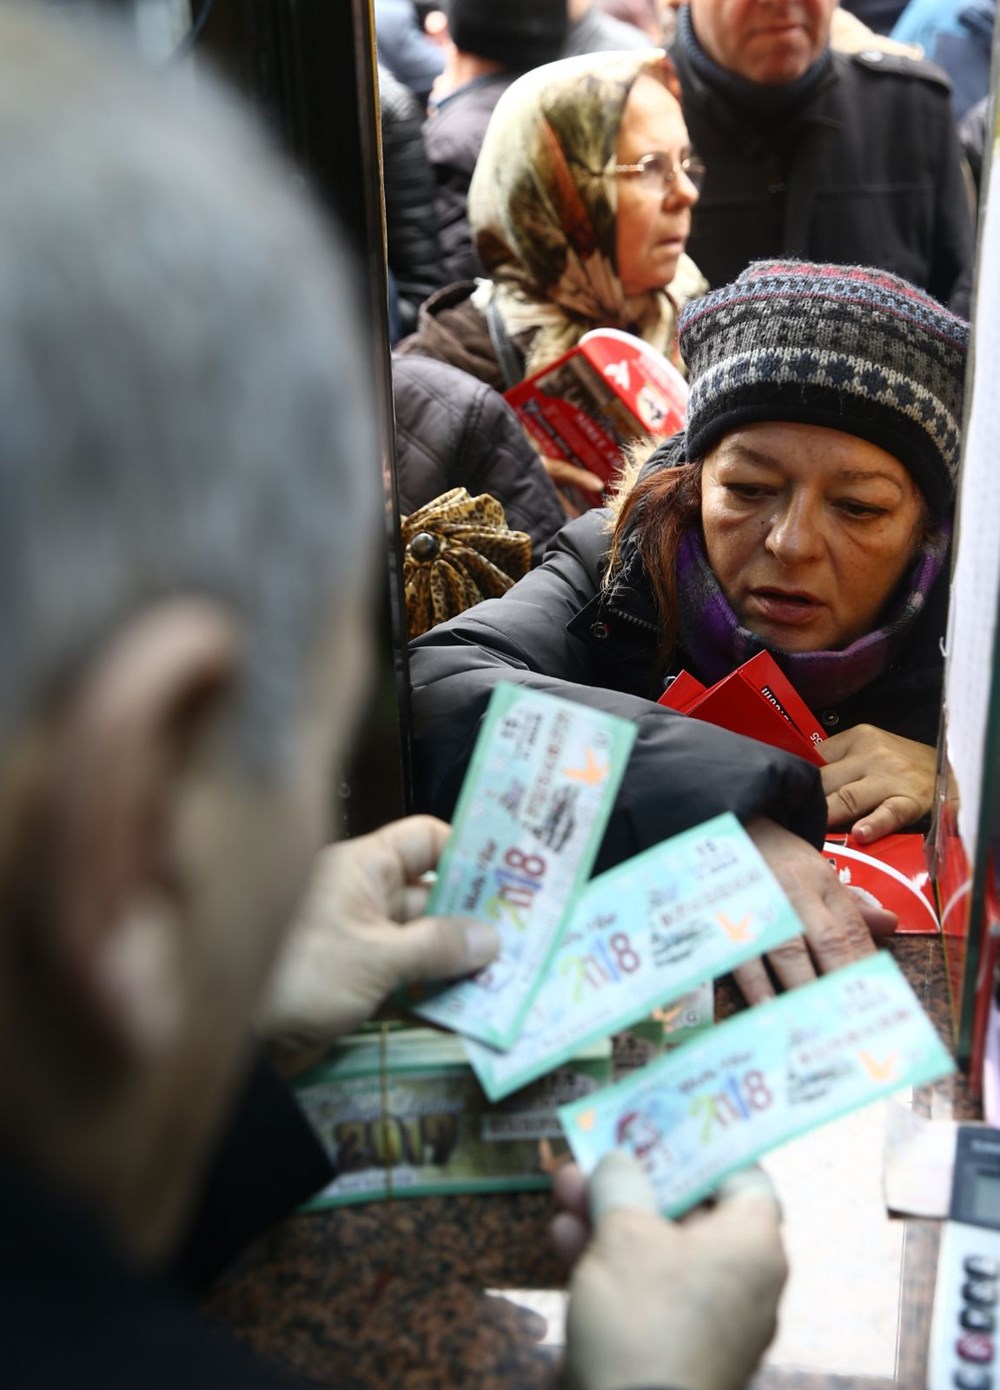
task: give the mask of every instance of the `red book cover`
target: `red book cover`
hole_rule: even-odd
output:
[[[817,766],[824,766],[824,761],[818,747],[825,737],[813,715],[768,653],[761,652],[691,702],[688,692],[698,683],[685,671],[661,696],[659,702],[688,715],[758,740],[800,756]],[[686,677],[686,683],[675,696],[675,686]]]
[[[578,345],[554,362],[504,393],[526,430],[543,453],[588,469],[607,483],[620,471],[623,447],[639,437],[667,438],[685,426],[688,390],[683,377],[661,353],[633,335],[614,329],[595,329],[583,336]]]
[[[776,707],[779,711],[813,747],[815,752],[826,736],[812,712],[769,653],[761,652],[738,668],[737,674],[761,696]],[[820,757],[819,765],[825,761]]]
[[[721,727],[795,754],[817,764],[823,762],[810,743],[776,707],[737,678],[731,677],[713,687],[688,710],[689,716]]]

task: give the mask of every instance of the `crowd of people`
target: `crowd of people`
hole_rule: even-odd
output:
[[[871,953],[896,919],[846,891],[818,852],[828,827],[850,827],[861,844],[925,822],[932,802],[974,251],[973,194],[946,73],[888,33],[904,7],[819,0],[504,0],[376,0],[401,499],[409,512],[456,486],[494,494],[530,540],[533,569],[505,593],[434,627],[411,646],[418,815],[328,849],[325,807],[365,693],[381,479],[368,391],[350,351],[356,310],[346,250],[248,114],[213,81],[139,73],[113,43],[15,3],[0,7],[0,343],[1,603],[7,613],[0,694],[0,1194],[8,1240],[1,1328],[12,1385],[290,1385],[199,1322],[189,1293],[246,1239],[327,1182],[332,1170],[284,1082],[374,1013],[401,984],[458,977],[488,965],[499,943],[486,923],[426,917],[427,890],[490,692],[502,679],[625,716],[638,736],[597,862],[603,868],[725,810],[738,815],[799,913],[805,936],[736,972],[750,1005]],[[572,1165],[557,1173],[553,1238],[569,1269],[566,1380],[581,1390],[740,1390],[773,1336],[785,1270],[776,1197],[756,1169],[730,1181],[690,1222],[662,1220],[641,1167],[619,1152],[587,1179]],[[501,395],[600,326],[637,335],[688,376],[686,429],[667,441],[636,446],[611,495],[584,470],[537,452]],[[656,700],[682,668],[711,684],[760,650],[770,651],[827,730],[824,767],[666,710]],[[233,1140],[247,1124],[275,1136],[264,1182]]]

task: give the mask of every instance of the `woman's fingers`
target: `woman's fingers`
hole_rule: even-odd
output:
[[[765,1002],[775,997],[775,991],[762,959],[758,957],[745,962],[733,970],[733,978],[748,1004],[753,1005]]]
[[[859,842],[870,843],[914,823],[929,813],[932,805],[936,766],[936,749],[867,725],[862,725],[827,740],[822,751],[828,761],[821,774],[831,828],[848,826]]]
[[[605,485],[602,479],[588,469],[578,467],[569,463],[565,460],[543,455],[542,460],[544,467],[557,486],[569,486],[578,488],[587,493],[599,496],[604,493]]]
[[[928,813],[930,806],[925,809],[908,796],[889,796],[876,805],[873,811],[854,822],[850,832],[859,843],[868,844],[905,829]]]

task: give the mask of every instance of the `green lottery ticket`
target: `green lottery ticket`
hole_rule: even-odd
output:
[[[496,924],[501,936],[501,953],[491,966],[472,978],[437,990],[409,992],[408,1005],[422,1018],[500,1048],[509,1047],[517,1037],[558,942],[568,910],[590,873],[637,732],[632,724],[599,710],[503,683],[494,690],[465,781],[427,910],[429,914],[474,916]]]
[[[558,1113],[574,1156],[587,1173],[613,1148],[629,1150],[642,1162],[656,1190],[662,1212],[670,1217],[684,1212],[716,1188],[722,1179],[788,1140],[902,1087],[929,1083],[955,1070],[953,1061],[891,956],[879,953],[727,1021],[596,1096],[561,1108]]]
[[[490,1099],[497,1100],[557,1066],[594,1041],[628,1028],[654,1010],[801,932],[802,926],[775,878],[734,815],[726,813],[662,843],[590,882],[580,894],[518,1040],[504,1053],[475,1042],[465,1043],[469,1059]]]

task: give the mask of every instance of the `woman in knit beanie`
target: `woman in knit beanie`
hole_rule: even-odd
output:
[[[968,326],[922,292],[890,274],[866,268],[774,262],[753,265],[733,283],[688,305],[679,333],[691,387],[687,432],[660,446],[619,501],[617,516],[596,510],[562,528],[540,565],[499,600],[481,604],[415,642],[410,661],[422,805],[445,815],[489,692],[498,679],[512,680],[619,714],[638,725],[638,736],[602,852],[602,867],[726,809],[747,821],[762,809],[809,840],[833,823],[850,825],[868,841],[921,819],[929,809],[941,699],[948,592],[947,564],[962,412]],[[762,649],[770,650],[827,732],[823,825],[804,804],[793,814],[773,809],[781,779],[799,774],[814,794],[813,769],[800,760],[689,721],[653,703],[682,669],[712,684]]]
[[[868,842],[920,819],[929,809],[943,676],[942,642],[948,611],[947,554],[957,471],[968,327],[927,295],[888,273],[856,267],[776,262],[753,265],[733,283],[688,305],[679,332],[691,386],[688,430],[655,451],[614,514],[594,509],[561,529],[540,564],[499,599],[486,601],[423,635],[409,651],[418,804],[440,816],[451,814],[487,702],[501,680],[615,714],[636,725],[636,741],[598,854],[599,871],[726,811],[739,817],[800,913],[805,939],[768,957],[779,983],[788,988],[861,957],[894,921],[844,890],[816,850],[831,823],[848,823]],[[657,703],[666,686],[682,669],[711,684],[763,648],[770,650],[828,732],[823,769],[773,747],[677,714]],[[736,977],[750,1003],[774,992],[761,962],[748,962]]]
[[[619,608],[637,583],[651,592],[658,629],[657,670],[667,678],[682,666],[710,685],[765,648],[772,652],[798,691],[829,728],[823,775],[831,825],[851,824],[857,839],[870,841],[921,818],[930,810],[941,694],[948,552],[957,473],[968,326],[924,293],[886,271],[795,262],[753,264],[735,282],[687,306],[679,332],[691,387],[687,431],[659,448],[620,498],[604,592],[607,605]]]

